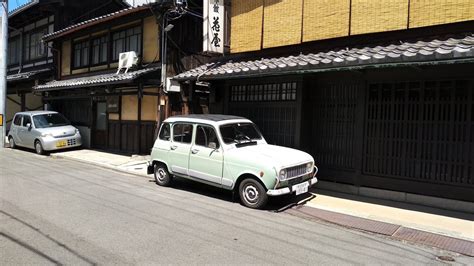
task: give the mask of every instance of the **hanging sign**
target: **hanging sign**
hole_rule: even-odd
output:
[[[224,4],[224,0],[204,0],[204,5],[203,34],[204,32],[203,41],[203,51],[224,54],[224,15],[225,9]]]

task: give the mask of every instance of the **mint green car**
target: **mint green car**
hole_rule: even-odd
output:
[[[308,153],[285,147],[267,144],[257,127],[250,120],[240,117],[224,115],[188,115],[171,117],[167,119],[162,123],[158,137],[154,144],[148,169],[148,174],[154,174],[156,184],[163,186],[169,186],[174,176],[185,178],[233,191],[239,194],[241,202],[246,206],[252,208],[261,208],[265,206],[269,196],[276,196],[293,193],[297,195],[307,192],[309,187],[317,182],[316,174],[318,170],[314,163],[314,159]]]

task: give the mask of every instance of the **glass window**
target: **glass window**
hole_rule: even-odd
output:
[[[161,128],[159,135],[159,139],[169,141],[171,133],[170,126],[168,123],[164,123]]]
[[[8,44],[8,65],[14,65],[19,63],[20,47],[20,37],[15,37],[10,40]]]
[[[261,135],[253,123],[235,123],[233,124],[229,124],[220,126],[220,130],[224,143],[228,144],[233,142],[238,143],[244,141],[253,140],[257,140],[261,139]]]
[[[57,127],[61,126],[70,125],[70,122],[62,115],[58,113],[54,113],[50,114],[36,115],[33,118],[34,123],[36,128],[42,128]]]
[[[107,61],[107,45],[108,43],[107,36],[103,36],[92,40],[91,45],[92,60],[92,64],[95,65],[108,62]]]
[[[20,115],[16,115],[18,116],[15,116],[13,124],[18,126],[21,125],[21,120],[22,116]]]
[[[135,51],[139,56],[141,53],[141,43],[142,37],[141,26],[137,26],[132,28],[131,28],[113,33],[112,38],[112,46],[113,60],[116,61],[119,59],[119,54],[125,52],[131,51]]]
[[[47,53],[46,46],[42,41],[42,37],[48,32],[47,28],[46,28],[39,31],[34,32],[25,34],[24,37],[24,60],[26,61],[38,59],[45,57],[46,57]]]
[[[173,141],[178,142],[187,143],[191,143],[192,136],[193,130],[193,126],[190,124],[175,124],[173,127]]]
[[[27,127],[28,122],[29,123],[31,124],[31,119],[29,115],[24,115],[23,118],[23,124],[22,122],[23,127]]]
[[[201,146],[208,147],[210,148],[209,142],[210,143],[212,142],[216,144],[216,148],[219,148],[219,142],[215,131],[213,127],[207,126],[203,126],[199,125],[197,128],[195,144]]]
[[[89,42],[90,41],[86,40],[85,41],[74,43],[73,48],[74,53],[73,62],[73,67],[75,68],[87,66],[89,65]]]

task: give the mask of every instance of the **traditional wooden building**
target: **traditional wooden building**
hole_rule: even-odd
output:
[[[63,113],[73,124],[79,128],[83,137],[84,146],[118,153],[149,154],[155,138],[158,122],[169,114],[168,97],[161,87],[162,52],[161,47],[162,24],[164,14],[176,7],[174,1],[168,0],[124,9],[75,24],[44,36],[44,42],[52,42],[60,57],[57,64],[58,79],[35,86],[35,92],[40,93],[50,109]],[[191,32],[185,38],[177,39],[169,36],[167,41],[180,48],[183,53],[193,45],[191,41],[196,35],[199,40],[202,31],[192,32],[187,30],[195,17],[185,16],[179,18],[176,12],[168,16],[174,16],[173,26],[167,27],[170,32]],[[118,70],[119,54],[133,51],[138,55],[138,64],[127,71]],[[172,68],[174,60],[169,60],[170,72],[175,73]],[[169,52],[167,58],[180,55]],[[178,100],[176,105],[182,105]]]
[[[120,0],[97,0],[71,1],[49,0],[32,0],[10,12],[8,17],[9,23],[7,93],[7,122],[9,123],[16,112],[30,110],[43,109],[43,104],[40,96],[32,94],[33,86],[46,81],[54,79],[56,73],[55,60],[57,60],[57,55],[50,42],[42,43],[42,37],[57,30],[79,21],[118,10],[128,6]]]
[[[306,0],[236,0],[231,2],[231,31],[230,48],[231,54],[176,76],[184,87],[209,91],[209,112],[244,116],[254,120],[270,143],[299,148],[312,154],[320,168],[320,179],[362,187],[377,188],[474,202],[474,2],[470,0],[444,1],[411,0],[379,1],[338,0],[328,1]]]

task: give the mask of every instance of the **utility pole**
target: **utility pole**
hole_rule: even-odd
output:
[[[1,7],[0,14],[1,14],[0,19],[1,23],[0,34],[0,93],[0,128],[1,126],[0,135],[0,149],[3,149],[5,146],[6,124],[6,103],[7,83],[6,79],[7,73],[7,62],[8,28],[8,0],[0,0]]]

